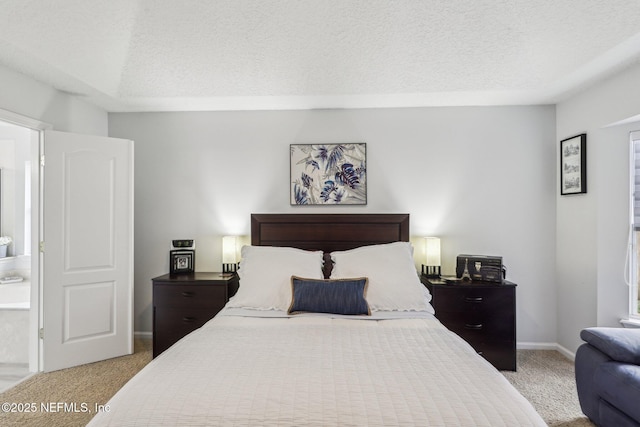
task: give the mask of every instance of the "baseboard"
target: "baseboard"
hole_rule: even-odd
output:
[[[134,337],[136,338],[147,339],[151,340],[153,336],[152,332],[134,331]]]
[[[530,350],[557,350],[557,343],[523,342],[517,342],[517,349]]]
[[[562,346],[558,344],[557,347],[558,347],[557,350],[558,351],[570,360],[575,361],[575,353]]]
[[[544,343],[522,342],[517,342],[517,349],[528,350],[552,350],[557,351],[572,361],[575,360],[575,354],[564,347],[556,343]]]

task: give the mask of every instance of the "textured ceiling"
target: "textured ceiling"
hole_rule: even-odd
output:
[[[554,103],[588,85],[640,60],[640,0],[133,0],[0,0],[0,64],[65,91],[77,94],[110,111],[148,111],[213,110],[531,104]]]

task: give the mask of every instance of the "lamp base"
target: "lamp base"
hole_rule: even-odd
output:
[[[422,264],[422,275],[428,278],[440,278],[441,274],[441,267],[439,266],[429,266]]]
[[[222,266],[222,271],[223,273],[232,274],[237,272],[238,268],[238,264],[236,263],[223,263]]]

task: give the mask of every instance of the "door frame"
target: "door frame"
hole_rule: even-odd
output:
[[[32,208],[31,221],[31,246],[32,250],[31,261],[31,305],[29,317],[29,372],[41,372],[43,364],[43,347],[38,333],[43,326],[42,306],[41,302],[43,288],[42,284],[43,280],[40,267],[42,259],[42,253],[39,248],[42,237],[43,205],[42,201],[43,193],[43,178],[41,160],[41,155],[43,151],[44,137],[44,130],[53,130],[53,125],[6,110],[0,108],[0,121],[7,122],[37,132],[37,142],[32,144],[31,160],[32,164],[31,177]]]

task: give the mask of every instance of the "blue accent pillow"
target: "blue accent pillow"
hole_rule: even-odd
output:
[[[346,315],[370,315],[371,311],[366,300],[366,293],[368,285],[368,278],[332,279],[326,280],[302,278],[292,275],[291,279],[292,293],[292,300],[288,310],[289,315],[305,312],[328,313]]]

